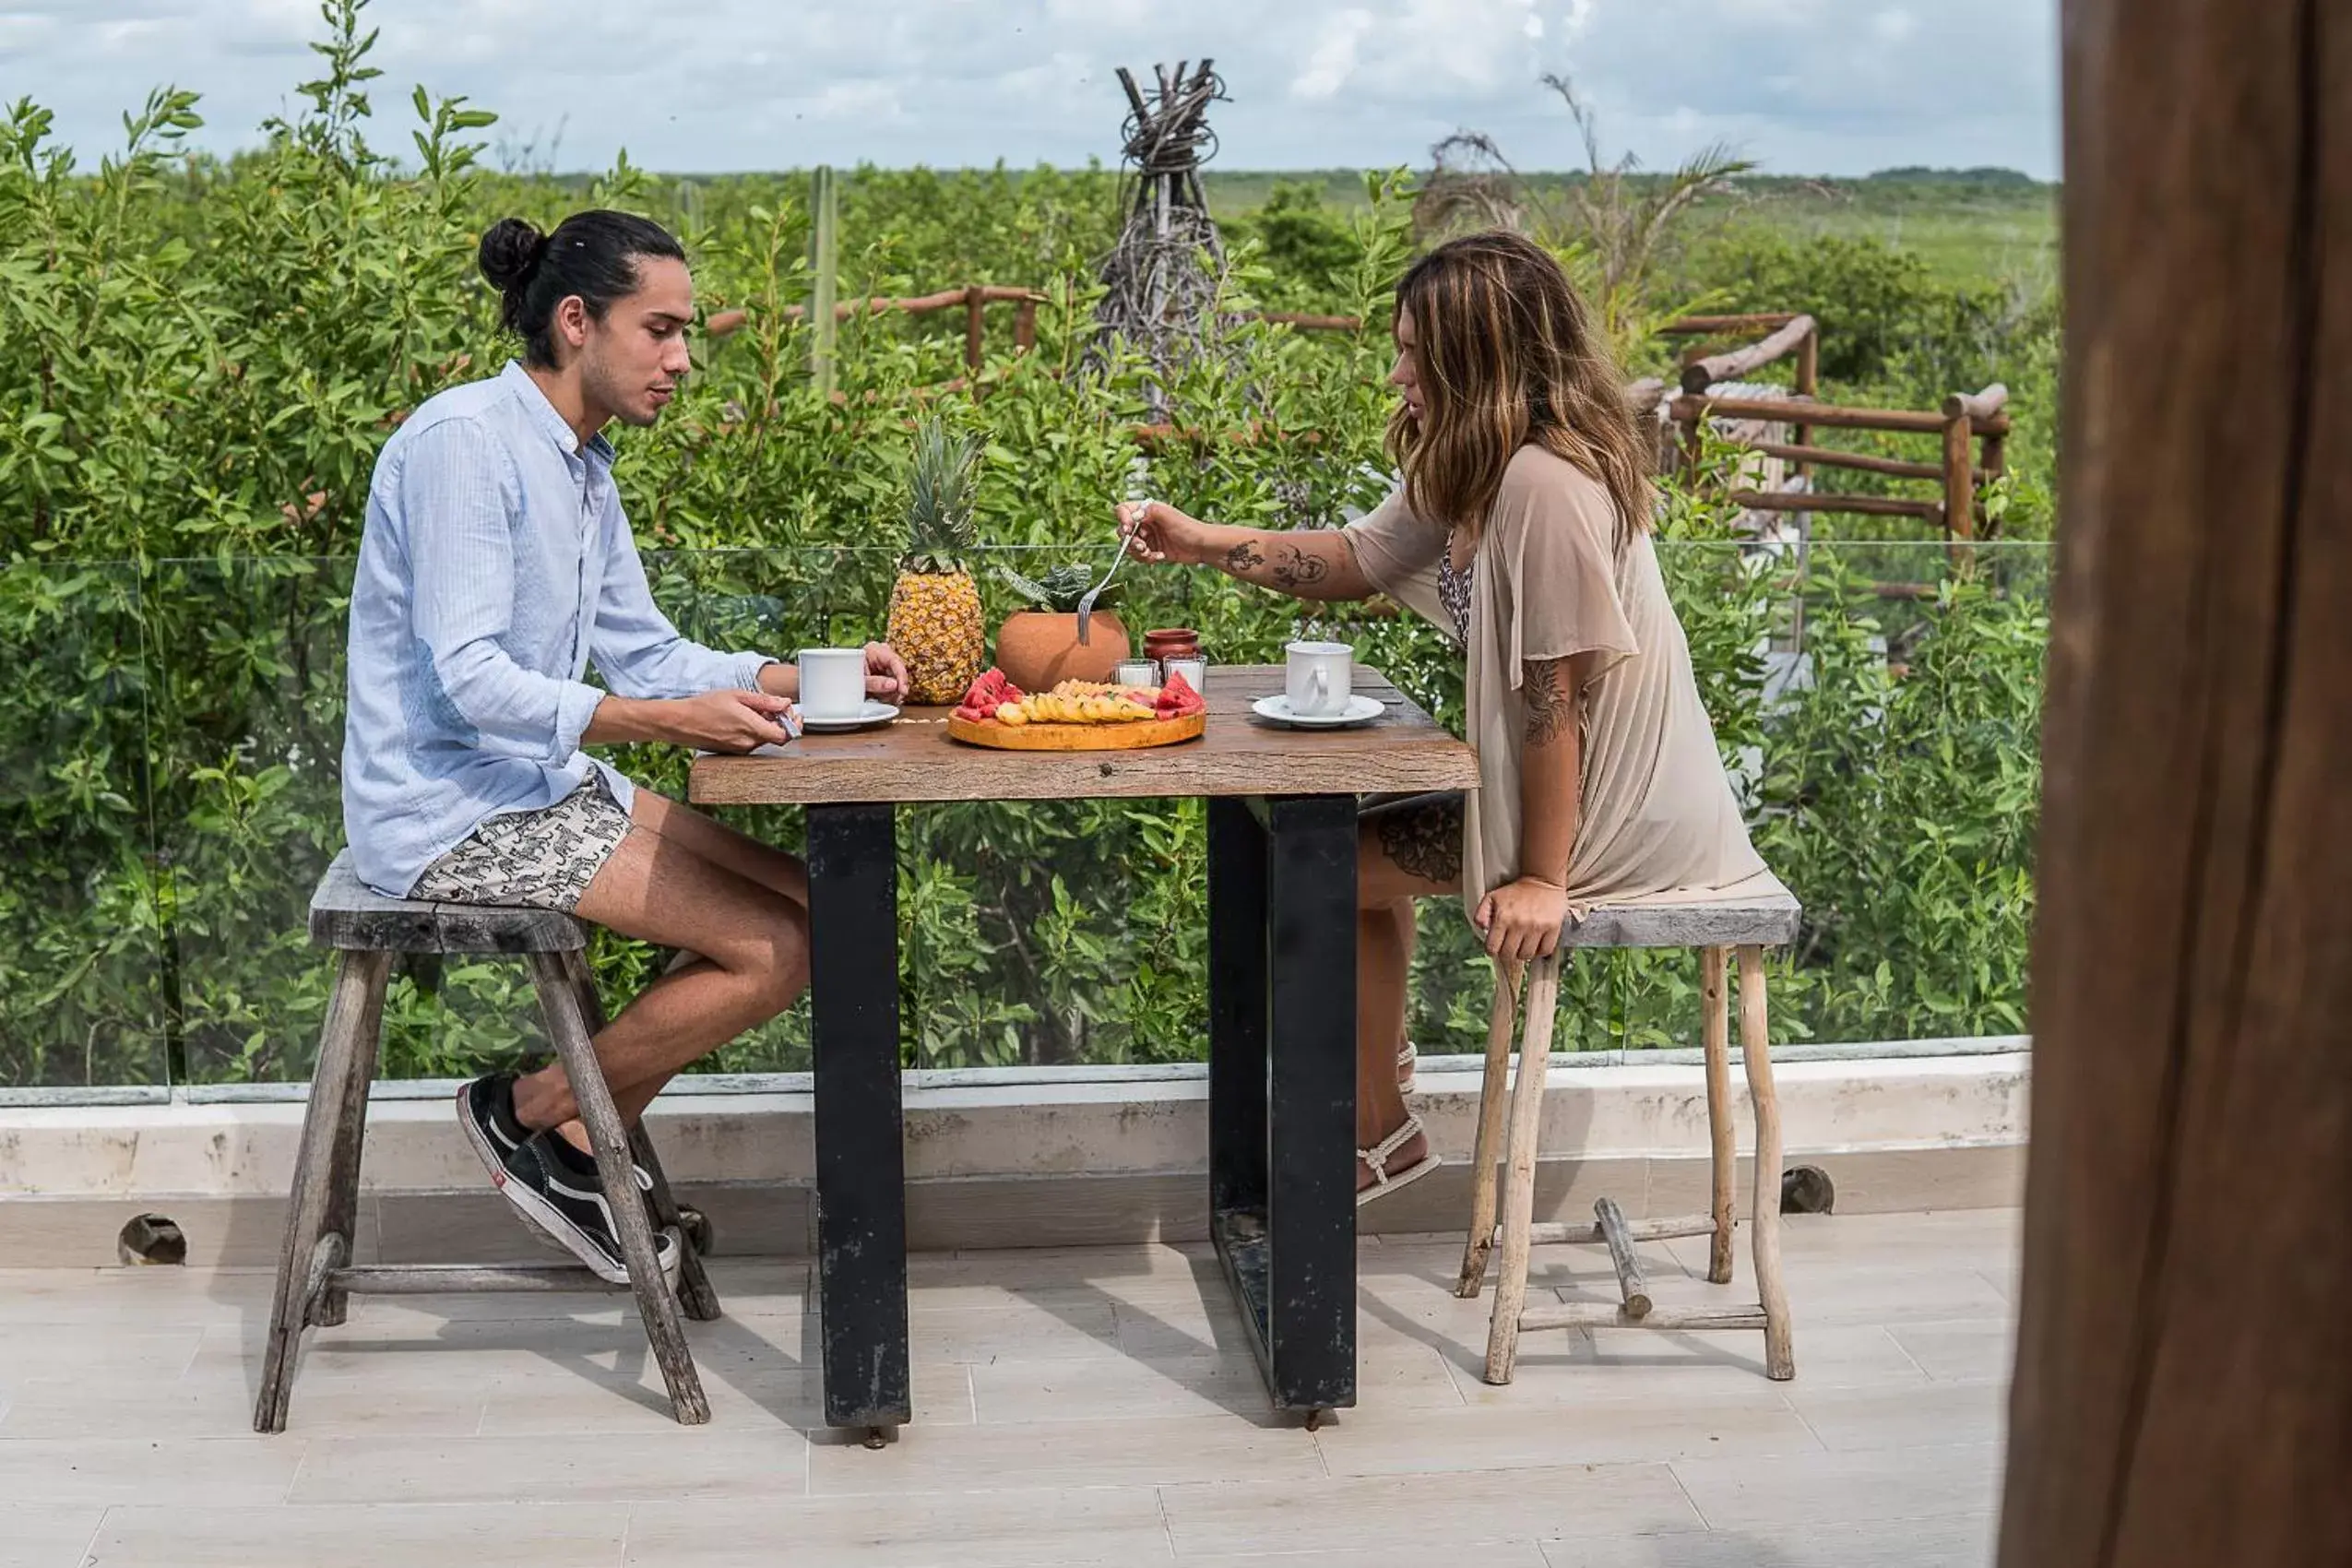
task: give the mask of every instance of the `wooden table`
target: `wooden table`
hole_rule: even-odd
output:
[[[689,798],[704,805],[799,803],[808,808],[819,1301],[826,1421],[837,1427],[887,1429],[910,1419],[896,904],[895,808],[899,802],[1208,796],[1211,1233],[1277,1408],[1312,1413],[1355,1403],[1354,1065],[1357,796],[1476,787],[1475,756],[1377,673],[1360,667],[1355,688],[1387,704],[1384,716],[1361,728],[1312,733],[1259,721],[1249,704],[1282,687],[1278,667],[1213,667],[1207,679],[1208,727],[1201,739],[1155,750],[1084,754],[999,753],[948,741],[944,709],[910,708],[885,729],[803,739],[749,756],[702,756],[693,767]]]

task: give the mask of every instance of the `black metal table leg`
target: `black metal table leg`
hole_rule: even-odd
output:
[[[812,805],[808,812],[818,1270],[826,1420],[832,1426],[875,1428],[900,1426],[911,1418],[896,910],[895,808],[887,804]]]
[[[1210,1075],[1209,1132],[1212,1214],[1252,1213],[1262,1226],[1267,1193],[1266,1142],[1267,1032],[1266,843],[1265,831],[1243,799],[1211,798],[1208,809]]]
[[[1277,798],[1264,804],[1265,827],[1241,802],[1211,802],[1211,1114],[1212,1229],[1277,1408],[1313,1411],[1355,1404],[1356,1274],[1353,1166],[1355,1094],[1356,809],[1352,796]]]

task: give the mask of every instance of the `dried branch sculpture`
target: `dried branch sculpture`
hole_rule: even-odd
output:
[[[1199,166],[1216,152],[1217,140],[1206,119],[1209,103],[1225,100],[1222,83],[1206,58],[1195,68],[1154,66],[1158,89],[1147,98],[1125,67],[1116,73],[1131,105],[1123,134],[1124,161],[1133,173],[1126,196],[1127,216],[1119,239],[1099,270],[1106,291],[1098,308],[1097,363],[1102,352],[1119,342],[1137,350],[1161,375],[1150,394],[1154,419],[1167,418],[1165,384],[1170,373],[1208,352],[1208,331],[1223,279],[1226,256],[1199,178]]]

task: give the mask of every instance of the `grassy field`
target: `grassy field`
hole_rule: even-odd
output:
[[[1900,172],[1864,179],[1822,180],[1773,176],[1749,177],[1734,192],[1710,199],[1683,231],[1686,243],[1744,228],[1769,229],[1788,235],[1872,237],[1920,255],[1939,279],[1952,281],[2000,279],[2043,284],[2056,279],[2060,187],[2002,172],[1963,175]],[[1239,215],[1262,206],[1277,184],[1303,184],[1318,191],[1325,202],[1346,209],[1364,204],[1363,174],[1354,169],[1297,172],[1210,172],[1206,182],[1212,208],[1219,216]],[[1564,185],[1574,174],[1532,174],[1537,184]]]

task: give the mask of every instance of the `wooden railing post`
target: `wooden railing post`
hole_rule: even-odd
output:
[[[1016,312],[1015,336],[1016,351],[1025,353],[1034,350],[1036,339],[1037,302],[1034,296],[1025,294],[1018,303]]]
[[[837,328],[836,300],[837,292],[837,187],[832,169],[821,165],[813,173],[811,204],[813,225],[813,293],[809,314],[814,331],[811,371],[820,395],[829,398],[835,388]]]
[[[1948,535],[1963,540],[1975,538],[1972,422],[1965,411],[1948,415],[1943,434],[1943,478],[1945,526]]]
[[[985,290],[980,284],[969,284],[965,291],[966,327],[965,356],[968,371],[976,376],[980,372],[983,362]]]
[[[1816,323],[1799,344],[1795,373],[1795,391],[1800,399],[1813,400],[1818,393],[1819,329]],[[1800,423],[1792,428],[1793,444],[1799,446],[1809,445],[1810,427]],[[1800,462],[1796,470],[1800,478],[1810,477],[1811,464]]]

